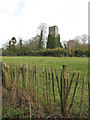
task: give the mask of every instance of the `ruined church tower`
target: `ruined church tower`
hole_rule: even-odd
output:
[[[56,38],[58,35],[58,28],[55,24],[55,26],[49,27],[49,35],[54,35]]]
[[[60,38],[60,34],[58,34],[58,26],[54,25],[56,26],[53,26],[49,27],[49,33],[47,43],[47,48],[54,49],[52,48],[57,48],[61,47]]]

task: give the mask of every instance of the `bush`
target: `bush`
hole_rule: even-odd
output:
[[[87,50],[74,49],[70,49],[72,50],[62,48],[48,49],[41,49],[37,51],[32,50],[34,51],[32,51],[26,47],[23,47],[21,51],[19,48],[15,48],[14,50],[9,52],[9,50],[7,49],[3,49],[2,51],[2,55],[5,56],[10,56],[8,55],[15,56],[50,56],[61,57],[65,56],[66,57],[89,57],[90,56],[90,52],[86,49]]]

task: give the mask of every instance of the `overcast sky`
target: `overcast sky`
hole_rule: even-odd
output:
[[[61,36],[61,42],[64,41],[68,41],[69,39],[73,39],[75,36],[84,34],[88,34],[88,0],[0,0],[0,47],[10,39],[13,37],[16,37],[17,41],[20,37],[24,40],[26,40],[33,37],[37,34],[37,27],[42,23],[46,23],[48,27],[50,26],[57,25],[59,29],[59,32]]]

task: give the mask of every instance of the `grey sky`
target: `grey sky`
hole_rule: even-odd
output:
[[[42,23],[46,23],[48,27],[50,26],[57,25],[59,28],[59,32],[61,36],[61,41],[72,39],[76,36],[78,35],[87,34],[88,32],[88,0],[0,0],[0,47],[7,41],[13,37],[13,36],[17,38],[22,37],[23,40],[25,40],[35,36],[37,33],[37,27]]]

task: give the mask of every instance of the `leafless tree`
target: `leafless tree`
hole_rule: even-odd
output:
[[[81,40],[83,44],[87,44],[86,43],[88,39],[88,35],[84,34],[81,36]]]
[[[46,23],[41,23],[38,27],[40,39],[39,40],[39,47],[40,49],[45,47],[46,40],[47,36],[46,38],[47,31],[47,27]]]

